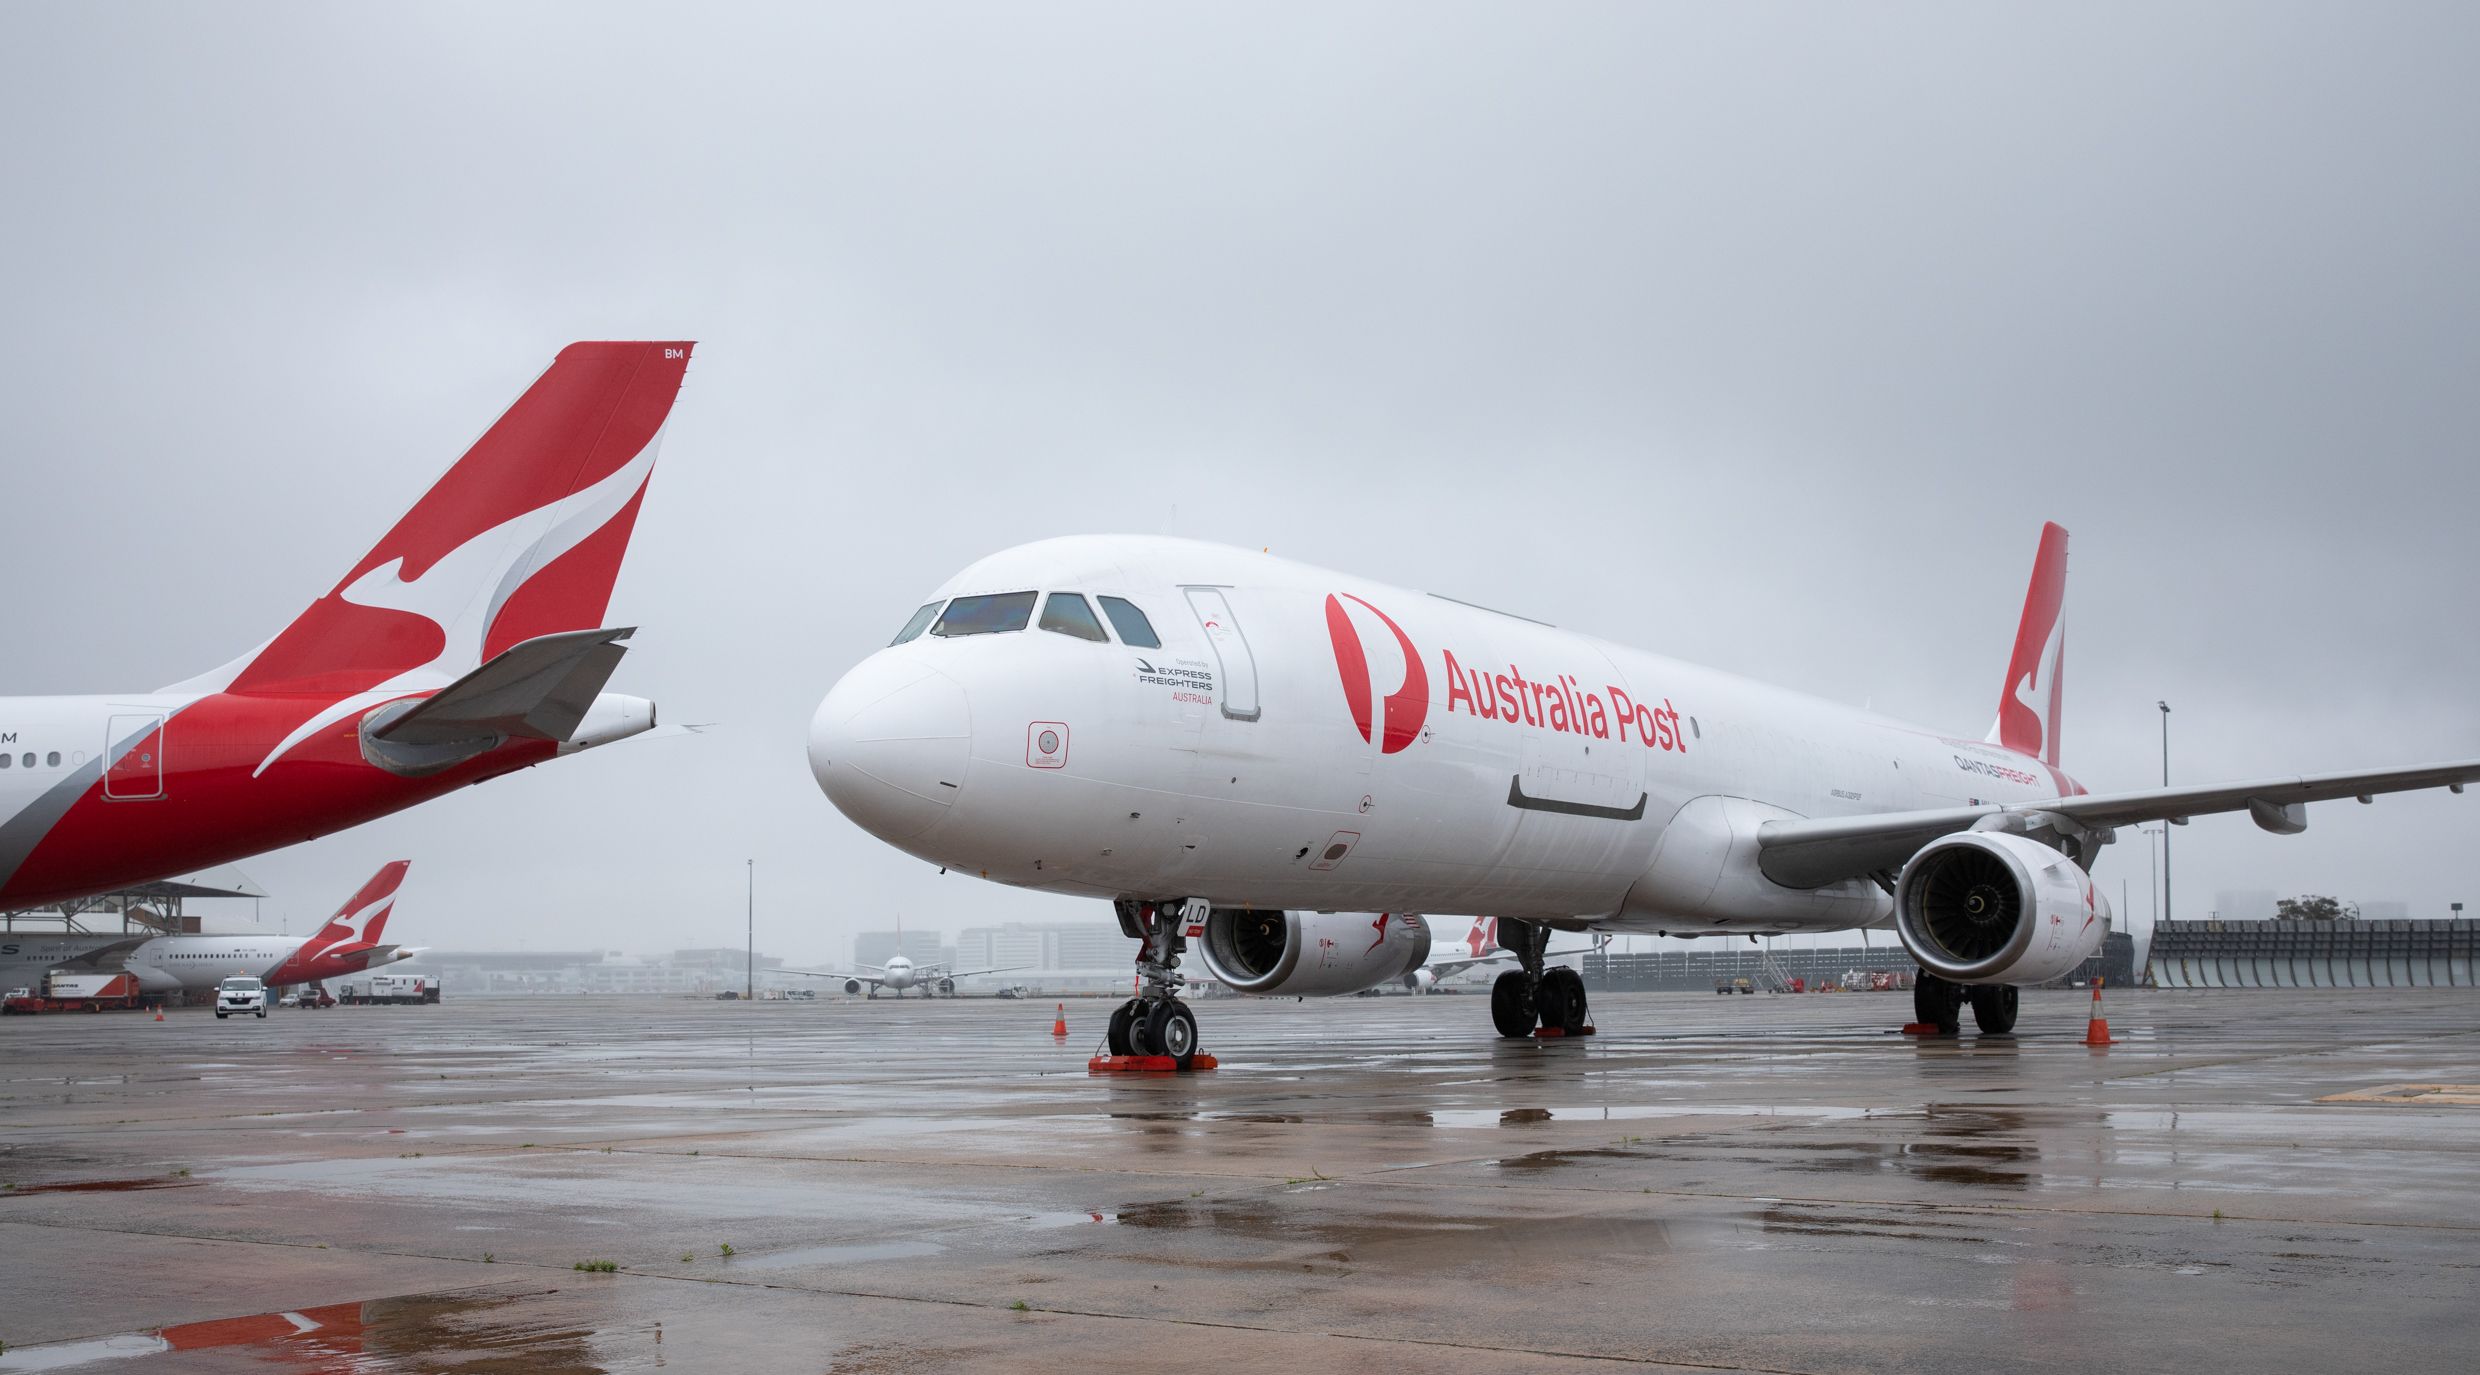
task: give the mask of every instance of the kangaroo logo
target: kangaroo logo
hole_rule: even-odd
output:
[[[1342,688],[1353,720],[1364,740],[1380,744],[1382,754],[1401,752],[1419,737],[1427,713],[1428,679],[1419,653],[1404,630],[1387,614],[1365,600],[1349,594],[1330,594],[1325,600],[1325,613]],[[1405,665],[1402,686],[1385,697],[1383,719],[1377,715],[1376,690],[1361,637],[1342,601],[1354,602],[1384,623],[1397,642]]]
[[[439,648],[430,662],[406,667],[373,688],[338,699],[297,726],[260,761],[252,776],[262,774],[298,744],[339,720],[408,693],[442,687],[481,663],[488,630],[510,598],[537,573],[601,530],[636,498],[651,475],[656,446],[650,441],[635,458],[598,482],[476,534],[411,578],[401,556],[372,568],[335,592],[336,601],[366,608],[410,614],[429,621],[438,633]]]

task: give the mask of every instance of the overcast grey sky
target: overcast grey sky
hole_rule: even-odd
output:
[[[936,874],[845,824],[808,777],[802,735],[814,702],[955,567],[1016,541],[1076,531],[1172,532],[1252,546],[1495,605],[1959,733],[1988,726],[2041,520],[2074,532],[2065,762],[2096,790],[2157,779],[2157,697],[2173,702],[2173,776],[2193,781],[2476,755],[2472,442],[2480,415],[2480,11],[2453,5],[1700,6],[715,6],[8,6],[0,9],[0,244],[10,323],[0,342],[0,469],[7,497],[0,693],[150,688],[225,661],[322,593],[568,340],[597,337],[700,339],[613,611],[643,629],[615,684],[720,733],[613,747],[247,863],[296,931],[390,857],[417,861],[395,934],[430,944],[653,949],[739,940],[744,858],[758,859],[762,949],[839,960],[860,927],[1102,916],[1098,907]],[[2182,915],[2229,887],[2480,905],[2480,799],[2430,795],[2318,808],[2298,839],[2202,820],[2176,837]],[[2132,843],[2100,866],[2145,908],[2145,846]]]

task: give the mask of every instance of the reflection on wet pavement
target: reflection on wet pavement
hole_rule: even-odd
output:
[[[2019,1036],[1923,1042],[1884,1035],[1896,999],[1602,998],[1590,1044],[1502,1043],[1477,1000],[1390,998],[1323,1004],[1218,1002],[1202,1010],[1222,1071],[1177,1080],[1099,1081],[1016,1004],[493,1002],[276,1019],[185,1058],[192,1025],[31,1019],[0,1031],[0,1369],[510,1370],[1159,1369],[1166,1350],[1247,1368],[1569,1369],[1576,1360],[1778,1370],[2029,1372],[2071,1364],[2208,1371],[2449,1368],[2468,1344],[2480,1113],[2376,1087],[2480,1084],[2480,1019],[2468,994],[2285,995],[2280,1019],[2250,994],[2129,995],[2111,1009],[2122,1047],[2086,1051],[2074,995],[2028,994]]]

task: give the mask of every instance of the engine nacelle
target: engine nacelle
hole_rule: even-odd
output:
[[[859,995],[863,990],[863,986],[861,981],[857,979],[847,979],[842,987],[847,995]]]
[[[1425,994],[1433,991],[1438,981],[1436,972],[1425,965],[1404,973],[1400,981],[1407,990],[1416,994]]]
[[[1419,915],[1392,913],[1337,913],[1218,908],[1210,912],[1198,951],[1212,977],[1242,993],[1266,996],[1348,996],[1393,981],[1419,968],[1428,958],[1432,943],[1427,925]]]
[[[1908,952],[1929,972],[1960,984],[2038,984],[2067,973],[2097,951],[2111,915],[2109,905],[2084,870],[2060,851],[2024,837],[2000,832],[1964,832],[1943,837],[1918,851],[1904,867],[1895,892],[1896,930]]]

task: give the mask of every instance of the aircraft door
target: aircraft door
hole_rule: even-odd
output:
[[[1257,671],[1253,655],[1221,588],[1213,587],[1190,587],[1183,589],[1215,653],[1222,681],[1220,699],[1222,715],[1233,720],[1256,721],[1261,717]]]
[[[164,796],[164,742],[166,717],[159,713],[116,714],[109,718],[105,746],[104,796],[109,800],[155,800]]]

